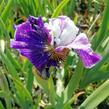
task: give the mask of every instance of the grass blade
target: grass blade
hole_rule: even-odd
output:
[[[95,107],[99,104],[105,99],[109,96],[109,80],[108,80],[105,82],[92,93],[85,101],[81,104],[79,109],[95,109]]]
[[[57,7],[54,11],[52,15],[52,19],[54,17],[57,17],[62,10],[65,5],[70,1],[68,0],[63,0]]]
[[[1,19],[2,18],[5,23],[7,19],[9,14],[9,9],[10,11],[14,3],[14,0],[8,0],[8,3],[5,8],[1,15]]]
[[[109,9],[109,5],[107,4],[109,4],[109,0],[106,0],[106,4],[105,2],[106,6],[104,12],[104,14],[102,24],[97,34],[97,35],[93,40],[94,44],[92,44],[94,49],[97,49],[101,44],[104,38],[106,38],[106,35],[104,34],[106,34],[109,22],[109,11],[108,13]]]
[[[80,61],[78,64],[78,67],[77,67],[75,72],[73,76],[71,78],[67,86],[64,91],[64,102],[67,102],[70,98],[71,100],[71,98],[74,93],[74,91],[78,88],[80,80],[82,73],[82,68],[83,70],[82,64]],[[73,83],[74,83],[74,84],[73,85]]]
[[[17,76],[17,71],[16,70],[14,66],[13,68],[13,65],[7,56],[3,53],[1,53],[2,60],[3,62],[6,66],[9,72],[13,78],[19,79],[18,74]]]

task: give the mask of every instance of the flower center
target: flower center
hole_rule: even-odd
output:
[[[45,47],[45,51],[48,52],[49,52],[50,58],[56,61],[60,62],[60,61],[64,62],[65,61],[67,56],[69,52],[69,49],[68,48],[64,48],[64,49],[60,51],[56,51],[51,45],[46,45]]]
[[[64,62],[65,61],[67,56],[69,52],[69,49],[67,48],[65,48],[61,51],[57,51],[53,49],[50,51],[51,55],[50,57],[56,61],[60,61]]]

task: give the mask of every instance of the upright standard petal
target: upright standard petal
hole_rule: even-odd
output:
[[[79,29],[77,28],[72,20],[66,16],[59,16],[58,18],[54,18],[49,20],[48,28],[51,28],[51,31],[54,38],[54,40],[56,44],[56,46],[61,46],[71,43],[75,38],[78,33]]]

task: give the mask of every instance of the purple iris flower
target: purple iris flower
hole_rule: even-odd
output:
[[[29,59],[33,65],[37,68],[41,76],[41,74],[44,70],[46,74],[49,78],[49,68],[52,66],[56,66],[54,67],[60,66],[60,62],[61,63],[64,61],[68,54],[70,49],[74,49],[79,55],[83,63],[86,68],[90,68],[100,61],[101,57],[92,51],[94,50],[91,49],[91,45],[88,40],[87,36],[83,33],[79,33],[79,29],[77,28],[72,20],[66,16],[60,16],[57,18],[49,19],[49,21],[48,23],[44,23],[41,17],[36,18],[32,16],[30,16],[25,22],[17,26],[16,27],[15,35],[14,39],[11,40],[11,47],[17,49],[21,54]]]

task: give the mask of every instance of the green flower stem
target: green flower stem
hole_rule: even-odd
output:
[[[109,96],[109,80],[108,80],[105,82],[92,93],[85,101],[81,104],[79,109],[93,109],[105,99]]]
[[[49,99],[52,105],[55,105],[55,101],[56,95],[54,85],[52,78],[51,76],[49,79],[45,80],[40,77],[37,73],[39,71],[35,70],[37,71],[33,70],[33,72],[36,78],[36,80],[39,86],[46,92],[49,97]]]

